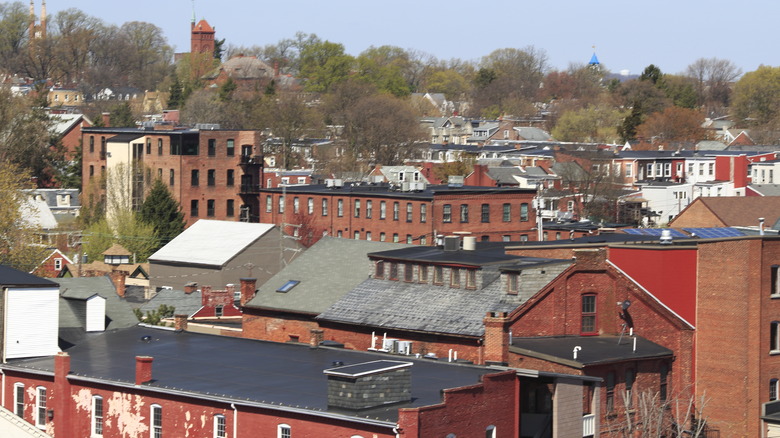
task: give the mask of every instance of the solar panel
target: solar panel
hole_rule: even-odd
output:
[[[629,228],[621,230],[628,234],[639,235],[644,235],[656,237],[660,237],[664,230],[669,230],[672,237],[677,237],[684,238],[689,236],[677,230],[668,228]]]
[[[704,238],[736,237],[742,236],[746,235],[743,232],[734,228],[726,227],[719,227],[717,228],[683,228],[683,230],[691,234],[695,234],[697,237]]]

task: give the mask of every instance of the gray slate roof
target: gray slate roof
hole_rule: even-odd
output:
[[[189,317],[198,311],[202,306],[202,297],[200,288],[188,294],[180,290],[176,290],[162,289],[152,299],[142,305],[139,309],[145,314],[150,311],[157,311],[161,305],[171,306],[175,308],[175,314],[185,314]]]
[[[130,327],[136,325],[138,321],[130,306],[116,294],[115,288],[108,276],[102,277],[62,278],[57,280],[60,285],[60,318],[59,327],[64,328],[84,328],[85,321],[84,306],[79,303],[97,294],[106,299],[106,329],[113,329]]]
[[[470,336],[482,336],[484,332],[483,318],[488,311],[510,312],[526,301],[571,265],[571,261],[549,260],[547,264],[526,267],[521,270],[519,284],[521,289],[517,295],[507,295],[505,282],[501,280],[499,266],[485,266],[477,274],[483,276],[483,289],[470,290],[442,285],[424,284],[376,279],[367,279],[316,318],[321,320],[386,328]]]
[[[347,239],[325,236],[295,259],[295,260],[260,287],[255,297],[246,304],[247,307],[266,308],[314,314],[319,314],[368,277],[372,267],[366,255],[371,252],[382,251],[411,247],[412,245],[394,243]],[[289,280],[297,280],[301,282],[286,293],[275,292]]]

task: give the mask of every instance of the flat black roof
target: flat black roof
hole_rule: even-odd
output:
[[[459,249],[452,251],[447,251],[439,247],[421,246],[413,246],[401,249],[369,253],[368,256],[373,258],[405,261],[424,262],[438,264],[456,264],[478,266],[501,264],[522,266],[526,267],[553,263],[566,262],[570,264],[570,260],[529,257],[506,254],[501,247],[497,248],[470,250]]]
[[[303,344],[278,343],[138,326],[101,333],[88,333],[82,342],[66,351],[71,356],[71,379],[85,378],[130,386],[135,382],[135,356],[150,356],[154,358],[152,366],[153,381],[142,386],[186,392],[196,397],[232,402],[266,406],[271,409],[312,411],[325,415],[332,414],[360,421],[367,416],[380,421],[397,422],[398,408],[426,406],[442,402],[441,393],[443,389],[478,384],[482,375],[498,372],[494,369],[378,353],[332,348],[312,348]],[[323,371],[337,367],[364,364],[379,360],[397,360],[411,363],[412,401],[357,412],[329,408],[327,402],[327,377]],[[4,369],[38,370],[49,373],[53,371],[54,357],[10,361],[0,366]]]
[[[397,190],[397,186],[393,188],[387,183],[370,184],[366,183],[353,183],[345,182],[343,186],[339,187],[328,186],[327,184],[295,185],[282,188],[261,188],[260,193],[280,193],[284,191],[288,194],[324,194],[346,196],[358,196],[417,199],[431,199],[435,195],[472,195],[476,194],[483,195],[513,193],[536,193],[535,189],[511,187],[457,186],[453,187],[446,185],[426,185],[425,190],[413,191],[405,191]]]
[[[0,265],[0,286],[9,287],[34,287],[38,286],[49,287],[59,287],[59,284],[49,280],[21,271],[4,265]]]
[[[669,357],[673,355],[672,351],[639,336],[631,337],[627,334],[622,337],[616,336],[562,336],[523,338],[513,338],[510,348],[510,352],[533,357],[578,368],[587,366],[643,359]],[[577,352],[577,358],[574,360],[574,347],[581,347]],[[636,342],[636,348],[634,351],[634,338]]]

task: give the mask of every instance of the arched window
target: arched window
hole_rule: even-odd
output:
[[[92,407],[91,430],[92,436],[103,436],[103,398],[100,396],[92,396]]]
[[[18,416],[22,418],[24,417],[24,398],[25,394],[24,389],[24,384],[19,382],[14,384],[14,413]]]
[[[496,427],[497,426],[491,425],[486,428],[486,432],[485,437],[488,438],[495,438],[497,437],[496,432],[497,432]]]
[[[779,382],[777,378],[774,378],[770,380],[769,389],[769,401],[774,401],[778,399],[778,382]]]
[[[150,438],[162,438],[162,407],[157,404],[153,404],[150,408]]]
[[[581,335],[588,335],[597,334],[596,321],[596,294],[586,294],[581,296]]]
[[[224,415],[218,414],[214,416],[213,429],[213,438],[227,438],[226,429],[226,420]]]
[[[292,437],[291,432],[291,426],[286,424],[279,424],[277,428],[277,438],[290,438]]]
[[[45,429],[46,425],[46,417],[47,395],[47,388],[40,386],[36,388],[35,418],[35,423],[37,428]]]

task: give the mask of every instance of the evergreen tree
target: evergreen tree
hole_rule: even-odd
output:
[[[115,106],[110,113],[110,121],[111,127],[136,127],[136,121],[132,113],[129,103],[125,102]]]
[[[160,179],[156,179],[148,195],[141,206],[139,213],[140,220],[153,226],[157,238],[161,247],[167,243],[183,231],[185,227],[184,216],[178,203],[172,196],[165,184]]]
[[[229,77],[226,82],[222,84],[219,89],[218,94],[220,101],[225,102],[230,101],[232,96],[232,92],[236,90],[237,86],[233,79]]]
[[[169,96],[167,104],[168,109],[177,109],[182,107],[185,101],[184,92],[182,85],[177,76],[174,72],[172,84],[169,89]]]

